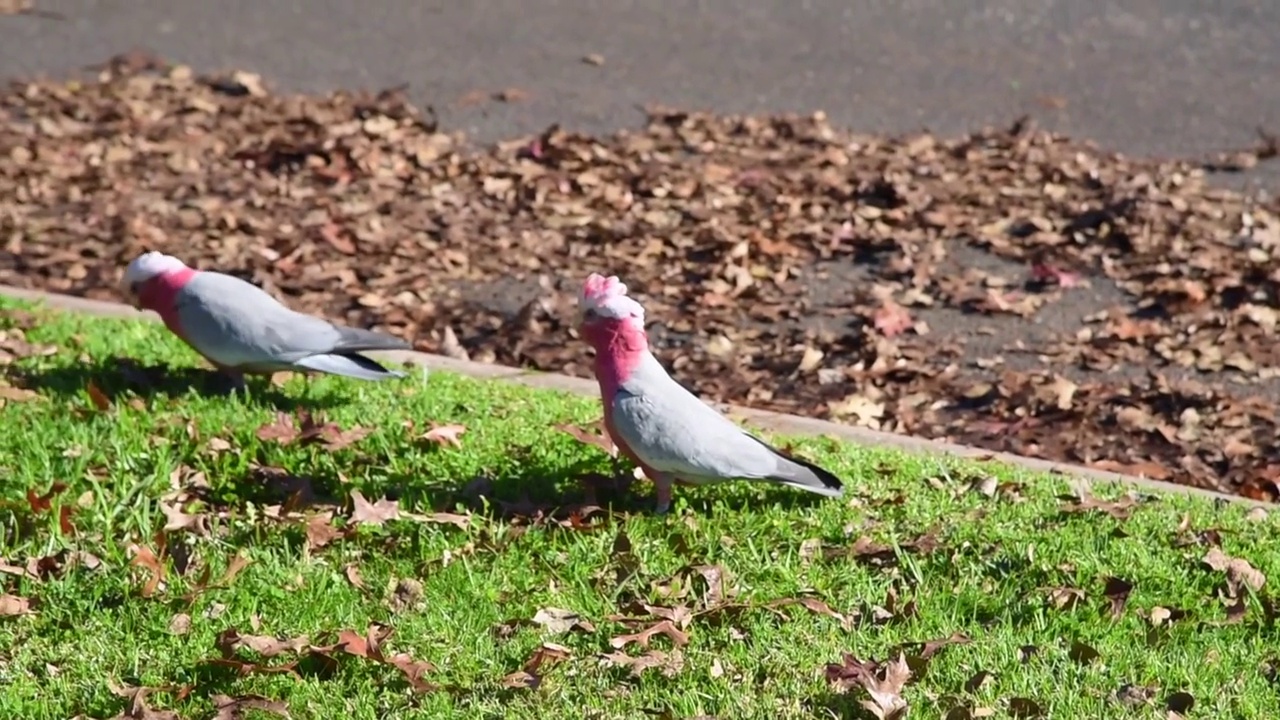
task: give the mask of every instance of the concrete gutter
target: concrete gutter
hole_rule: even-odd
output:
[[[1001,463],[1033,472],[1061,475],[1089,482],[1110,482],[1123,484],[1142,491],[1181,494],[1268,508],[1275,505],[1237,496],[1156,480],[941,441],[901,435],[810,418],[730,405],[728,413],[764,429],[783,434],[831,437],[864,446],[881,446],[912,453]],[[595,381],[557,374],[468,361],[413,351],[370,353],[389,362],[402,362],[477,378],[499,380],[534,387],[585,395],[597,395],[598,389]],[[55,309],[96,315],[157,321],[156,316],[123,304],[0,285],[0,296],[44,303]]]

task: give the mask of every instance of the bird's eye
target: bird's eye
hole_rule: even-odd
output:
[[[584,316],[589,318],[593,318],[598,317],[598,311],[594,308],[589,307],[584,310]]]

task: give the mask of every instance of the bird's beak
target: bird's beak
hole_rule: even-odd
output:
[[[140,301],[138,291],[138,283],[132,283],[125,285],[124,290],[128,298],[129,304],[135,308],[139,308]]]

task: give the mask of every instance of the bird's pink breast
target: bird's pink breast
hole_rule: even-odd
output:
[[[168,328],[182,339],[186,340],[177,313],[177,294],[194,278],[198,271],[188,267],[158,275],[144,282],[138,293],[140,305],[157,313]]]

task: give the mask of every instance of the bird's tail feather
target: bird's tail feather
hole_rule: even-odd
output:
[[[365,380],[379,380],[405,377],[403,373],[390,370],[370,359],[356,353],[333,353],[308,356],[297,361],[293,364],[305,369]]]
[[[781,471],[770,478],[781,483],[829,497],[841,497],[843,493],[843,482],[836,476],[822,467],[800,458],[779,454],[783,461]]]
[[[749,432],[744,434],[767,448],[776,455],[779,460],[778,472],[765,478],[779,483],[829,497],[843,497],[843,483],[839,478],[829,471],[804,459],[785,454]]]
[[[378,332],[357,328],[336,326],[339,332],[339,339],[334,348],[334,352],[339,353],[385,350],[407,350],[412,349],[412,344],[400,338]]]

